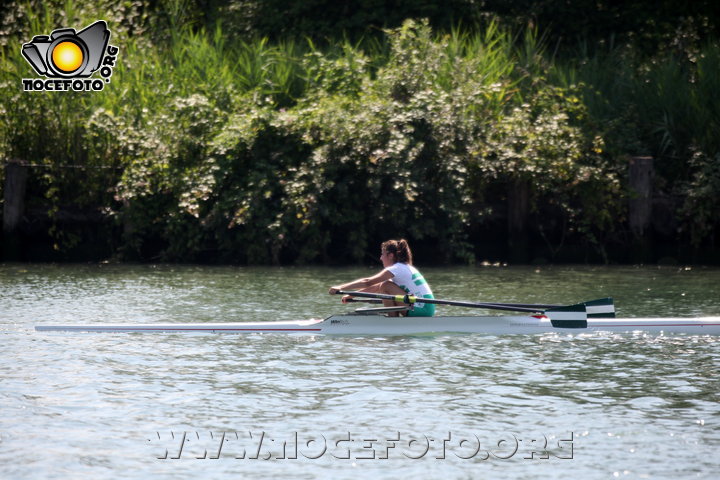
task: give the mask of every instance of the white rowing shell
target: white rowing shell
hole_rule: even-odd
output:
[[[553,326],[549,318],[543,315],[531,316],[522,315],[512,316],[389,317],[378,315],[349,315],[333,315],[324,320],[313,320],[266,322],[205,323],[115,324],[36,325],[36,331],[154,333],[265,333],[269,332],[347,335],[408,335],[426,333],[476,333],[497,335],[502,334],[530,334],[550,332],[567,333],[585,333],[597,331],[626,332],[634,331],[720,335],[720,317],[684,318],[587,318],[587,328],[565,328]],[[579,320],[577,312],[564,318],[568,312],[557,312],[563,315],[552,314],[557,325],[562,325],[562,321],[567,320],[572,324]]]

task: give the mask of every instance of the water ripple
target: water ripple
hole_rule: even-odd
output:
[[[335,337],[265,334],[240,335],[38,334],[31,327],[38,322],[131,322],[256,320],[306,318],[334,313],[339,306],[316,293],[340,278],[364,273],[325,269],[256,269],[149,266],[7,266],[0,266],[0,329],[5,361],[0,363],[0,475],[4,478],[147,478],[173,478],[192,475],[214,478],[227,476],[312,478],[478,477],[538,478],[565,474],[585,478],[713,478],[717,471],[720,440],[720,344],[717,338],[685,335],[610,334],[501,336],[463,335],[400,337]],[[628,309],[641,315],[646,308],[683,313],[719,314],[718,271],[687,272],[647,270],[566,268],[542,273],[553,287],[538,286],[532,270],[432,270],[438,292],[470,284],[496,299],[504,292],[514,292],[506,300],[540,301],[552,293],[563,299],[610,295],[615,288],[627,297],[644,295],[650,287],[658,296],[632,302]],[[266,447],[276,449],[296,432],[303,439],[326,437],[329,450],[322,458],[266,461],[234,458],[251,435],[278,439]],[[237,433],[221,460],[157,460],[158,452],[177,447],[170,434],[191,433],[187,451],[199,455],[196,445],[214,445],[221,432]],[[364,438],[386,446],[395,437],[401,438],[387,460],[360,460]],[[335,459],[335,443],[353,435],[353,459]],[[574,459],[558,459],[568,452],[560,446],[572,434]],[[410,457],[428,437],[428,454],[414,461]],[[479,299],[477,292],[466,287],[456,298]],[[462,459],[476,440],[480,442],[475,457]],[[505,459],[513,441],[518,441],[518,453]],[[695,306],[676,303],[682,292]],[[540,460],[533,448],[550,456]]]

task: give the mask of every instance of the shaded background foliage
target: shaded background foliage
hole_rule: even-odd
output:
[[[473,262],[477,260],[568,261],[635,261],[626,248],[637,240],[627,228],[627,202],[634,194],[627,189],[628,159],[635,154],[655,157],[655,194],[665,201],[667,215],[653,223],[654,257],[671,256],[683,260],[718,261],[720,178],[720,55],[717,6],[704,0],[671,7],[670,2],[573,2],[417,1],[297,2],[230,0],[139,0],[117,3],[102,0],[89,5],[66,1],[4,3],[0,28],[1,158],[31,163],[24,226],[25,258],[58,259],[100,258],[245,263],[324,263],[365,262],[375,258],[377,244],[388,237],[407,236],[427,262]],[[21,43],[65,25],[81,28],[99,18],[107,20],[121,54],[111,82],[101,93],[21,92],[21,78],[35,75],[19,53]]]

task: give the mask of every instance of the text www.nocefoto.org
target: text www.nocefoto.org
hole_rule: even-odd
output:
[[[569,432],[561,437],[550,435],[522,436],[512,433],[499,435],[492,439],[484,438],[476,434],[457,434],[450,432],[440,436],[395,433],[388,435],[357,434],[349,432],[334,434],[309,434],[297,432],[281,436],[270,435],[266,432],[242,431],[205,432],[191,431],[170,432],[166,433],[156,432],[147,439],[153,449],[155,458],[162,460],[201,459],[282,460],[333,458],[340,460],[357,460],[416,459],[427,458],[442,460],[451,458],[484,460],[520,458],[530,460],[573,459],[573,433]]]

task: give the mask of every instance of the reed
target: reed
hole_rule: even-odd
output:
[[[590,52],[586,45],[581,45],[573,59],[563,59],[554,63],[552,71],[553,81],[565,86],[578,85],[582,94],[582,100],[598,130],[604,134],[610,143],[608,147],[615,155],[630,154],[649,154],[659,159],[661,168],[666,168],[665,174],[670,178],[686,178],[689,173],[686,160],[691,149],[699,149],[711,156],[720,151],[717,133],[720,104],[717,86],[720,71],[718,65],[720,46],[711,42],[700,48],[694,59],[675,53],[666,53],[650,59],[642,59],[632,50],[622,46],[615,46]]]

